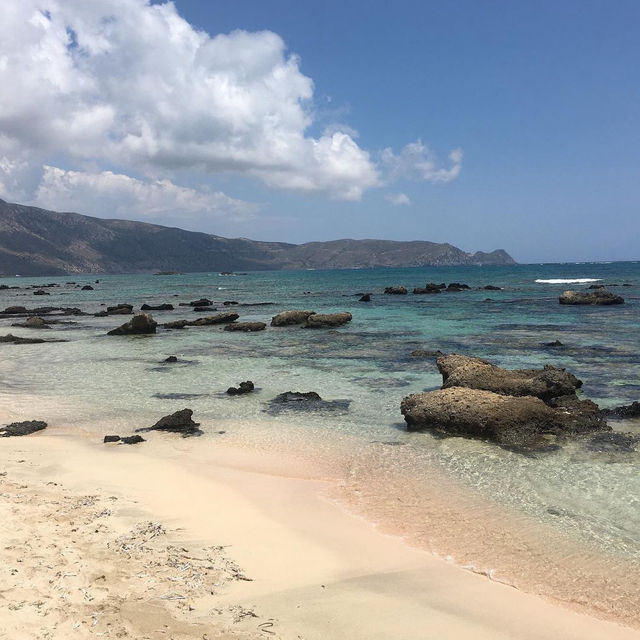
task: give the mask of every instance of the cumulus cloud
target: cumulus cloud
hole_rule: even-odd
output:
[[[449,153],[450,168],[440,167],[435,153],[420,140],[406,145],[397,155],[389,147],[382,152],[382,162],[386,168],[391,180],[401,177],[437,183],[447,183],[458,177],[462,167],[463,153],[461,149],[455,149]]]
[[[37,199],[43,206],[81,209],[99,208],[96,194],[101,193],[118,210],[143,213],[154,211],[153,194],[161,193],[181,211],[192,211],[196,201],[203,210],[218,210],[228,196],[183,189],[166,179],[182,169],[210,177],[225,172],[257,179],[272,188],[323,194],[337,199],[358,201],[369,188],[382,186],[401,176],[441,183],[454,179],[461,169],[462,151],[450,153],[451,167],[440,168],[432,152],[419,141],[408,145],[397,155],[390,149],[372,155],[357,143],[357,132],[346,125],[329,124],[319,136],[310,135],[310,127],[330,117],[314,104],[313,81],[301,72],[299,57],[288,52],[284,41],[276,33],[236,31],[212,36],[195,28],[180,16],[172,2],[150,4],[149,0],[2,0],[0,31],[0,143],[0,196],[25,201]],[[73,168],[97,167],[93,172],[64,171],[51,164]],[[149,197],[145,206],[137,195],[145,190]],[[100,171],[106,166],[117,169],[117,175]],[[126,176],[130,173],[145,176],[143,181]],[[43,183],[36,185],[45,165]]]
[[[412,204],[410,198],[404,193],[387,193],[384,198],[393,205],[396,206],[408,206]]]
[[[233,199],[223,193],[206,190],[198,190],[179,186],[166,179],[150,182],[107,171],[97,173],[70,171],[51,166],[45,166],[43,176],[37,191],[34,204],[64,211],[79,211],[112,218],[146,218],[157,219],[176,214],[182,217],[218,217],[243,222],[253,217],[257,209],[255,204]]]

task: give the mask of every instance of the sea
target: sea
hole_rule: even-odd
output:
[[[336,329],[271,328],[255,333],[224,332],[220,326],[165,330],[149,336],[106,336],[107,331],[129,319],[125,316],[67,316],[47,330],[15,329],[10,318],[0,318],[0,333],[64,341],[29,345],[1,344],[0,401],[27,419],[44,419],[55,429],[95,432],[97,443],[105,433],[127,434],[181,408],[191,408],[202,429],[201,446],[229,446],[294,456],[308,464],[309,472],[335,481],[328,497],[381,528],[472,572],[631,624],[640,624],[640,454],[633,450],[602,450],[579,440],[553,451],[525,454],[506,450],[488,442],[407,431],[399,410],[402,397],[438,388],[442,382],[433,357],[410,355],[417,350],[463,353],[484,358],[504,368],[534,368],[549,364],[567,368],[584,382],[580,394],[608,408],[640,400],[640,262],[493,266],[438,267],[157,275],[80,275],[2,278],[0,284],[22,288],[0,290],[0,309],[11,305],[77,307],[92,315],[113,304],[173,304],[176,310],[150,312],[159,323],[202,315],[177,304],[208,297],[218,311],[236,311],[242,321],[265,321],[284,309],[308,309],[319,313],[350,311],[353,321]],[[622,306],[562,306],[557,299],[565,289],[582,289],[600,283],[626,299]],[[285,391],[316,391],[326,402],[316,410],[278,407],[270,401]],[[468,284],[471,290],[414,296],[412,290],[429,282]],[[245,380],[254,381],[255,393],[231,397],[225,390]],[[615,430],[640,434],[639,421],[612,421]],[[407,286],[408,295],[384,295],[385,286]],[[34,296],[30,285],[60,284],[45,290],[51,295]],[[358,302],[364,293],[371,293],[371,302]],[[163,362],[174,354],[178,363]]]

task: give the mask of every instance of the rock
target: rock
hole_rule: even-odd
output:
[[[306,323],[302,326],[305,328],[327,328],[341,326],[352,320],[352,314],[348,312],[341,312],[343,313],[323,314],[313,314],[308,317]]]
[[[22,422],[16,422],[0,428],[0,437],[22,436],[29,435],[38,431],[43,430],[47,427],[47,423],[42,421],[24,421]]]
[[[2,314],[10,315],[17,314],[22,314],[27,313],[27,309],[23,306],[11,306],[6,308],[5,308]]]
[[[559,340],[555,340],[555,341],[544,343],[544,346],[549,347],[562,347],[565,345]]]
[[[43,338],[25,338],[17,336],[13,336],[12,334],[8,334],[4,336],[0,336],[0,343],[25,344],[38,344],[46,342]]]
[[[223,304],[223,306],[230,306],[236,305],[240,304],[236,301],[224,301]]]
[[[42,329],[50,329],[51,327],[47,324],[43,318],[34,316],[28,318],[25,322],[21,323],[14,323],[10,326],[15,327],[25,328]]]
[[[152,426],[144,428],[136,429],[136,432],[143,432],[156,430],[182,433],[185,437],[192,435],[199,435],[203,432],[198,428],[200,423],[196,423],[192,420],[193,410],[185,408],[172,414],[165,416]]]
[[[595,290],[605,288],[605,285],[601,284],[593,284],[591,285],[586,287],[586,289],[591,290]]]
[[[414,288],[413,293],[416,294],[437,294],[441,293],[442,286],[433,283],[428,283],[422,288]]]
[[[394,295],[406,295],[407,291],[406,287],[402,286],[392,286],[384,288],[384,292],[385,294]]]
[[[538,398],[530,396],[517,397],[501,395],[490,391],[458,387],[452,387],[405,397],[401,404],[401,410],[409,430],[434,429],[449,435],[456,435],[490,440],[502,446],[515,449],[546,449],[560,439],[594,430],[607,428],[601,421],[596,424],[592,422],[583,423],[576,419],[576,413],[550,407]]]
[[[615,305],[624,303],[624,298],[618,295],[608,291],[603,286],[591,292],[577,291],[570,290],[563,292],[559,298],[559,303],[563,305]]]
[[[121,443],[124,444],[137,444],[143,442],[145,442],[145,439],[141,436],[136,434],[136,435],[127,436],[121,438]]]
[[[443,377],[443,388],[460,387],[491,391],[502,395],[519,396],[534,396],[547,402],[552,398],[574,394],[575,390],[582,386],[582,382],[566,370],[547,365],[542,369],[509,370],[500,368],[482,359],[455,354],[437,358],[436,364]]]
[[[33,295],[43,296],[41,295],[50,295],[50,293],[41,289],[35,291],[34,290]]]
[[[266,323],[262,322],[240,322],[238,323],[235,322],[228,324],[224,327],[224,331],[231,331],[254,332],[264,330],[266,327]]]
[[[155,306],[144,304],[140,307],[142,311],[169,311],[174,310],[174,305],[166,303]]]
[[[178,321],[167,322],[169,323],[164,323],[162,326],[167,329],[183,329],[187,327],[190,321],[186,320],[176,320]]]
[[[453,282],[455,283],[451,283],[447,286],[446,291],[451,292],[455,292],[472,289],[469,285]]]
[[[438,358],[444,356],[445,354],[439,350],[415,350],[410,353],[410,356],[418,358]]]
[[[85,291],[94,290],[94,288],[90,285],[86,285],[82,287],[81,290]]]
[[[370,302],[371,300],[371,294],[368,294],[368,293],[361,296],[358,301],[361,302]]]
[[[193,311],[198,313],[205,312],[209,313],[213,311],[217,311],[215,307],[209,307],[206,306],[202,307],[193,307]]]
[[[610,431],[606,432],[596,433],[587,444],[587,448],[592,451],[600,453],[634,453],[637,449],[640,442],[640,435]]]
[[[294,392],[291,391],[280,394],[271,400],[268,412],[272,414],[277,414],[283,411],[293,410],[294,411],[320,411],[343,412],[347,411],[350,404],[350,400],[335,400],[331,401],[323,400],[320,395],[315,392]]]
[[[490,290],[495,291],[502,290],[502,287],[497,286],[493,285],[486,285],[482,288],[485,290]]]
[[[296,402],[323,401],[321,397],[317,392],[293,392],[289,391],[278,395],[271,402],[281,404]]]
[[[133,313],[133,305],[126,303],[121,303],[114,306],[108,306],[106,310],[107,315],[129,315]]]
[[[572,394],[554,398],[548,402],[549,406],[560,411],[563,415],[563,428],[571,434],[578,434],[583,432],[603,430],[609,431],[610,429],[603,417],[597,404],[590,400],[580,400],[574,392]]]
[[[119,435],[105,435],[102,443],[106,443],[119,442],[121,439]]]
[[[608,409],[604,409],[600,412],[606,416],[626,419],[627,418],[640,418],[640,402],[635,401],[631,404]]]
[[[126,335],[149,334],[155,334],[156,332],[157,323],[153,319],[151,315],[145,313],[141,313],[134,316],[131,320],[117,328],[108,332],[107,335]]]
[[[289,311],[284,311],[272,317],[271,326],[275,326],[277,327],[304,324],[311,315],[315,314],[315,311],[303,310],[287,310]]]
[[[178,360],[179,359],[175,356],[173,355],[168,357],[162,362],[169,363],[176,363]]]
[[[209,299],[201,298],[201,299],[189,302],[187,306],[197,307],[212,306],[213,302]]]
[[[226,392],[227,394],[232,395],[239,395],[246,394],[251,392],[255,389],[253,381],[246,381],[239,383],[238,387],[229,387]]]
[[[233,312],[224,312],[211,316],[205,317],[192,321],[186,322],[190,326],[202,326],[220,324],[231,323],[238,319],[239,315]]]

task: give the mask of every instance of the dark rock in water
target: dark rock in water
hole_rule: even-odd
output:
[[[415,350],[410,353],[411,357],[422,358],[438,358],[444,356],[445,354],[439,350]]]
[[[271,400],[268,412],[274,414],[289,410],[298,411],[320,411],[343,412],[347,411],[350,404],[350,400],[335,400],[331,401],[323,400],[320,395],[315,392],[292,392],[291,391],[280,394]]]
[[[609,431],[595,434],[587,444],[587,448],[592,451],[604,453],[631,453],[635,452],[640,441],[640,436],[633,434]]]
[[[50,293],[41,289],[35,291],[34,290],[33,295],[43,296],[41,295],[50,295]]]
[[[82,287],[81,290],[85,291],[94,290],[94,288],[90,285],[86,285]]]
[[[103,443],[108,443],[119,442],[122,438],[118,435],[105,435],[103,441]]]
[[[121,303],[114,306],[108,306],[106,310],[108,315],[128,315],[133,313],[133,305],[126,303]]]
[[[182,329],[186,328],[189,324],[189,320],[176,320],[178,321],[167,322],[169,323],[164,323],[162,326],[167,329]]]
[[[144,304],[140,307],[142,311],[169,311],[174,310],[174,306],[171,304],[166,303],[155,306]]]
[[[555,340],[555,341],[544,343],[544,346],[549,347],[562,347],[565,345],[559,340]]]
[[[203,312],[207,312],[209,313],[216,310],[216,308],[214,307],[202,306],[204,307],[193,307],[193,311],[198,313]]]
[[[277,327],[304,324],[311,315],[315,314],[315,311],[305,310],[287,310],[289,311],[284,311],[272,317],[271,326],[275,326]]]
[[[491,290],[495,291],[502,290],[502,287],[497,286],[493,285],[486,285],[482,288],[485,290]]]
[[[501,395],[490,391],[458,387],[452,387],[405,397],[400,406],[409,430],[433,429],[449,435],[463,436],[490,440],[506,448],[544,450],[569,436],[606,428],[600,420],[597,424],[592,422],[583,423],[567,411],[550,407],[538,398],[527,396],[516,397]]]
[[[579,291],[572,291],[570,290],[563,292],[559,298],[559,303],[563,305],[615,305],[624,303],[624,299],[618,295],[608,291],[603,286],[591,292]]]
[[[586,289],[593,290],[601,289],[605,288],[605,285],[601,284],[593,284],[587,287],[586,288]]]
[[[27,313],[27,309],[23,306],[12,306],[5,308],[2,313],[3,314],[9,315],[18,314],[22,314]]]
[[[236,305],[240,304],[236,301],[224,301],[223,304],[225,306],[230,306]]]
[[[29,435],[38,431],[43,430],[47,427],[47,423],[42,421],[24,421],[22,422],[16,422],[0,428],[0,437],[22,436]]]
[[[611,430],[603,418],[598,405],[590,400],[580,400],[575,393],[551,399],[547,404],[563,413],[563,428],[567,431],[572,434],[602,430]]]
[[[163,362],[168,363],[174,363],[178,362],[178,358],[177,357],[172,355],[172,356],[167,357]]]
[[[233,312],[224,312],[211,316],[205,317],[192,321],[187,322],[188,326],[202,326],[220,324],[231,323],[238,319],[239,315]]]
[[[266,323],[262,322],[234,322],[228,324],[224,327],[224,331],[231,331],[252,332],[263,331],[266,327]]]
[[[203,432],[198,428],[200,425],[192,420],[193,410],[185,408],[172,414],[165,416],[152,426],[144,428],[136,429],[136,432],[144,432],[156,430],[182,433],[185,437],[193,435],[199,435]]]
[[[450,292],[454,292],[466,290],[470,290],[471,288],[468,284],[459,283],[453,282],[455,283],[451,283],[447,286],[446,291]]]
[[[239,383],[238,387],[229,387],[226,392],[227,394],[232,395],[240,395],[249,393],[254,391],[255,387],[253,381],[246,381]]]
[[[127,335],[150,334],[155,334],[156,332],[157,323],[153,319],[151,315],[145,313],[141,313],[136,315],[128,322],[115,329],[108,332],[107,335]]]
[[[187,306],[197,307],[212,306],[213,302],[209,299],[201,298],[201,299],[189,302]]]
[[[17,336],[13,336],[12,334],[8,334],[4,336],[0,336],[0,343],[25,344],[40,344],[48,341],[41,338],[25,338]]]
[[[402,286],[392,286],[384,288],[384,292],[385,294],[394,295],[406,295],[407,291],[406,287]]]
[[[370,302],[371,300],[371,294],[366,293],[368,294],[363,294],[359,299],[358,301],[361,302]]]
[[[491,391],[502,395],[519,396],[533,396],[546,401],[556,397],[571,395],[582,386],[582,382],[566,370],[547,365],[542,369],[509,370],[500,368],[482,359],[456,354],[439,357],[436,363],[443,378],[443,388],[460,387]]]
[[[418,294],[437,294],[441,293],[441,287],[433,283],[428,283],[425,287],[421,288],[414,288],[413,293],[417,295]]]
[[[136,434],[136,435],[127,436],[121,438],[121,443],[130,445],[133,444],[137,444],[143,442],[145,442],[145,439],[141,436]]]
[[[46,323],[44,319],[36,316],[33,316],[28,318],[25,322],[21,323],[14,323],[10,326],[15,327],[25,328],[42,329],[50,329],[51,327]]]
[[[640,402],[635,401],[631,404],[609,409],[605,409],[601,410],[601,413],[606,416],[621,418],[640,418]]]
[[[344,325],[352,320],[352,314],[348,312],[341,312],[343,313],[323,314],[313,314],[308,317],[306,323],[302,326],[305,328],[330,328]]]

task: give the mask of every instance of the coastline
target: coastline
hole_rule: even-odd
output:
[[[312,479],[303,466],[289,466],[276,454],[244,450],[212,440],[153,437],[141,447],[105,446],[92,434],[91,438],[54,427],[41,434],[2,440],[2,481],[13,482],[37,492],[39,486],[54,491],[53,481],[75,495],[115,496],[130,503],[146,518],[180,533],[180,539],[202,546],[219,545],[252,581],[233,581],[215,598],[218,608],[244,607],[259,616],[236,623],[229,619],[226,629],[209,631],[210,637],[238,637],[321,638],[509,638],[630,638],[640,638],[640,631],[574,611],[468,571],[427,552],[412,548],[399,537],[386,535],[364,519],[351,514],[327,496],[337,487],[319,473]],[[213,624],[197,607],[190,621],[181,620],[174,637],[202,637],[202,624]],[[21,522],[25,535],[45,523]],[[0,630],[12,617],[7,608],[2,606]],[[151,598],[148,606],[165,606]],[[3,592],[4,601],[11,598],[11,591]],[[84,629],[91,638],[91,627]]]

